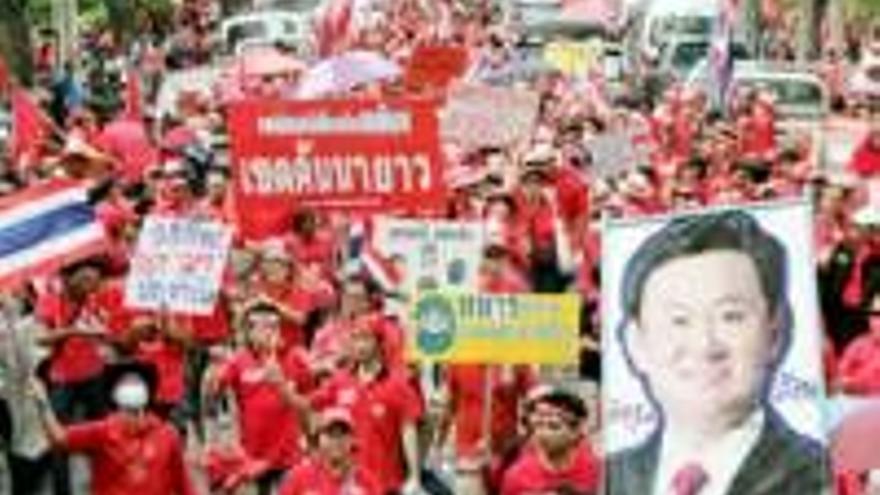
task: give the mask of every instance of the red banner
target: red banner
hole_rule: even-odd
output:
[[[437,211],[443,206],[444,196],[436,108],[431,103],[408,101],[384,102],[335,100],[331,101],[244,101],[231,105],[228,118],[234,184],[241,231],[248,238],[261,238],[289,230],[291,214],[297,206],[304,206],[356,213]]]

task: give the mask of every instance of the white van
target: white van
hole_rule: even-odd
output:
[[[295,49],[298,53],[307,54],[313,41],[313,20],[311,12],[265,11],[259,11],[254,13],[235,16],[222,21],[220,33],[225,52],[237,55],[251,47],[260,46],[271,46],[279,43]]]
[[[641,53],[650,59],[657,60],[660,55],[662,46],[671,42],[674,38],[687,37],[691,39],[703,37],[707,39],[711,38],[716,20],[720,14],[719,0],[652,0],[646,7],[641,23],[638,42]]]

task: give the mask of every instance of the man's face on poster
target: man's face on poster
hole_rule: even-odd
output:
[[[762,289],[757,266],[747,254],[733,250],[718,250],[674,259],[659,266],[648,277],[643,288],[641,308],[637,317],[637,327],[628,333],[634,362],[644,375],[667,417],[678,424],[693,425],[735,426],[754,411],[770,366],[778,350],[778,324]]]

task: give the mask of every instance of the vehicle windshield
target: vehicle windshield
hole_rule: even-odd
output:
[[[227,32],[227,45],[230,50],[237,46],[241,42],[245,40],[262,38],[267,36],[267,28],[264,22],[258,21],[248,21],[239,23],[231,26]]]
[[[661,42],[670,35],[674,34],[679,35],[710,36],[713,28],[713,22],[711,17],[705,16],[669,16],[656,23],[652,29],[652,39],[656,42]]]
[[[823,91],[819,85],[810,81],[775,79],[748,78],[737,82],[738,87],[759,89],[770,92],[775,99],[778,108],[784,116],[793,116],[820,115],[824,110]]]
[[[322,0],[277,0],[272,3],[272,8],[282,10],[292,11],[296,12],[309,11],[316,9],[320,4]]]
[[[709,42],[690,42],[677,45],[672,55],[671,64],[675,69],[685,71],[695,66],[701,60],[706,57],[709,49]]]

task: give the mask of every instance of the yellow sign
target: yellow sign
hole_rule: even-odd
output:
[[[544,295],[523,294],[510,295],[440,292],[428,292],[419,295],[410,308],[411,331],[408,336],[408,354],[417,361],[434,362],[498,364],[572,364],[577,362],[579,351],[579,328],[580,298],[574,294]]]
[[[558,41],[549,43],[544,50],[544,60],[554,68],[569,76],[584,76],[602,60],[603,49],[601,39],[587,42]]]

